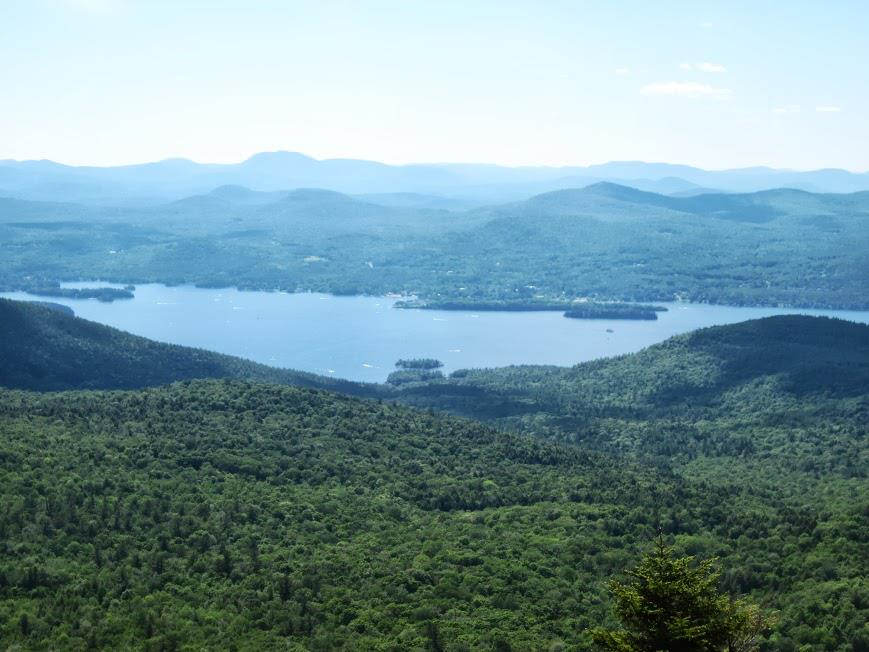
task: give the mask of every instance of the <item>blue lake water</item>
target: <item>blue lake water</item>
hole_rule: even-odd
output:
[[[383,381],[399,358],[432,357],[444,361],[446,373],[460,368],[534,364],[572,365],[587,360],[633,352],[677,334],[706,326],[736,322],[776,314],[795,313],[833,316],[869,324],[869,312],[734,307],[679,303],[666,305],[670,311],[659,314],[658,321],[564,319],[561,312],[468,312],[401,310],[392,307],[396,299],[381,297],[337,297],[319,294],[290,294],[147,284],[137,286],[134,299],[103,303],[93,299],[75,300],[34,297],[21,292],[0,294],[7,298],[45,300],[71,306],[78,316],[156,340],[207,349],[250,359],[262,363],[362,381]],[[64,287],[95,287],[96,282],[68,284]]]

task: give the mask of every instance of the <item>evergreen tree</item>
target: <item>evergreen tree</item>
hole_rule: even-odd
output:
[[[609,586],[615,602],[615,612],[624,627],[619,630],[596,628],[592,633],[594,641],[601,650],[625,652],[745,652],[756,649],[756,641],[771,622],[757,607],[743,600],[734,600],[718,591],[719,573],[714,569],[715,560],[707,560],[696,563],[691,556],[677,557],[672,548],[659,539],[654,549],[644,556],[637,566],[628,572],[629,582],[612,581]]]

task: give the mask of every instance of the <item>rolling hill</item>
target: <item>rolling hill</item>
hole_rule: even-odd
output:
[[[701,330],[672,338],[635,354],[585,363],[570,368],[526,366],[457,371],[447,378],[398,386],[357,383],[290,370],[283,370],[208,351],[154,342],[35,303],[0,300],[0,387],[33,390],[124,389],[146,387],[199,378],[241,379],[329,390],[357,396],[391,400],[483,420],[544,439],[575,444],[588,450],[688,465],[701,458],[788,459],[787,472],[806,472],[817,468],[848,477],[865,478],[869,452],[862,437],[869,408],[869,326],[835,319],[799,316],[779,316]]]
[[[445,236],[437,254],[421,252],[420,266],[452,271],[449,286],[437,290],[451,299],[468,298],[512,300],[584,296],[593,298],[655,302],[682,298],[694,301],[736,305],[869,306],[869,298],[860,287],[869,267],[869,194],[815,195],[788,189],[744,195],[727,194],[669,197],[612,184],[598,184],[587,188],[543,194],[526,201],[474,211],[485,222],[466,231]]]
[[[420,385],[418,401],[447,405],[454,390],[456,399],[467,395],[467,415],[483,418],[498,413],[474,395],[488,396],[511,414],[533,415],[538,412],[557,414],[562,423],[569,412],[580,424],[583,419],[628,418],[645,419],[674,414],[702,418],[705,413],[722,409],[730,397],[761,403],[770,397],[758,390],[764,389],[798,401],[802,396],[848,402],[869,395],[869,325],[831,318],[796,315],[783,315],[702,329],[674,337],[634,354],[582,363],[573,367],[519,366],[454,372],[449,378]]]
[[[580,364],[571,368],[524,366],[454,372],[449,378],[400,386],[400,402],[464,415],[547,440],[570,443],[587,450],[642,460],[711,484],[729,484],[736,479],[820,506],[828,499],[831,484],[844,483],[858,502],[869,500],[866,485],[869,451],[865,437],[869,410],[869,326],[840,320],[801,316],[780,316],[699,330],[678,336],[635,354]]]
[[[781,473],[800,475],[800,483],[818,469],[844,477],[865,479],[869,456],[863,436],[869,408],[869,326],[835,319],[784,315],[703,330],[672,338],[635,354],[585,363],[570,368],[525,366],[459,371],[444,379],[395,386],[357,383],[297,371],[277,369],[212,352],[155,342],[33,303],[0,300],[0,387],[34,390],[112,389],[140,388],[199,378],[242,379],[324,389],[356,396],[386,399],[487,421],[540,438],[574,444],[589,450],[690,468],[700,460],[729,460],[759,472],[756,460],[779,459]],[[760,483],[772,482],[778,471],[765,473]]]
[[[869,192],[846,194],[817,194],[793,189],[781,188],[744,194],[705,193],[687,196],[673,196],[645,191],[619,184],[600,182],[583,188],[567,189],[541,194],[522,202],[483,209],[493,217],[505,216],[510,217],[534,216],[542,218],[568,215],[594,217],[598,219],[637,219],[639,211],[670,218],[679,213],[749,223],[760,223],[772,221],[778,218],[787,219],[824,215],[857,218],[864,221],[869,217]]]
[[[0,251],[6,263],[0,271],[0,289],[15,290],[95,277],[125,283],[161,282],[348,294],[397,292],[417,295],[422,301],[489,302],[520,306],[530,300],[561,302],[579,297],[650,303],[680,299],[724,304],[866,309],[869,305],[865,281],[869,271],[869,192],[835,195],[783,189],[747,194],[710,194],[676,197],[600,182],[588,187],[546,193],[521,202],[460,211],[408,205],[380,205],[329,190],[311,189],[266,193],[230,186],[160,206],[132,209],[0,200]]]

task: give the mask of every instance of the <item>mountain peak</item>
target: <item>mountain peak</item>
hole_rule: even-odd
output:
[[[356,202],[357,200],[346,194],[330,190],[318,188],[299,188],[288,193],[284,200],[289,201],[327,201]]]
[[[316,162],[316,160],[301,153],[283,150],[264,152],[257,153],[251,156],[242,163],[245,164],[264,164],[287,163],[305,163]]]
[[[527,201],[538,203],[540,202],[580,200],[590,196],[603,197],[623,201],[647,201],[651,198],[664,197],[656,193],[642,191],[635,188],[611,182],[603,181],[579,188],[570,188],[543,193],[535,196]]]
[[[613,182],[605,181],[601,181],[589,185],[582,189],[585,193],[590,193],[622,196],[626,194],[637,193],[643,192],[632,187]]]

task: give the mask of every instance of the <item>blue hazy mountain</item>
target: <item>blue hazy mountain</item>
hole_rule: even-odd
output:
[[[727,192],[749,192],[785,186],[815,192],[850,192],[869,190],[869,174],[836,169],[797,171],[760,167],[713,171],[682,165],[639,162],[613,162],[585,167],[508,167],[485,164],[431,164],[393,165],[357,159],[315,159],[296,152],[261,152],[237,164],[203,164],[184,159],[169,159],[158,162],[110,167],[71,166],[49,161],[0,160],[0,195],[36,200],[132,206],[163,202],[212,191],[221,186],[243,186],[256,191],[274,192],[313,186],[351,194],[377,194],[412,193],[454,198],[475,204],[518,200],[549,191],[607,181],[664,194],[694,194],[712,189]]]

